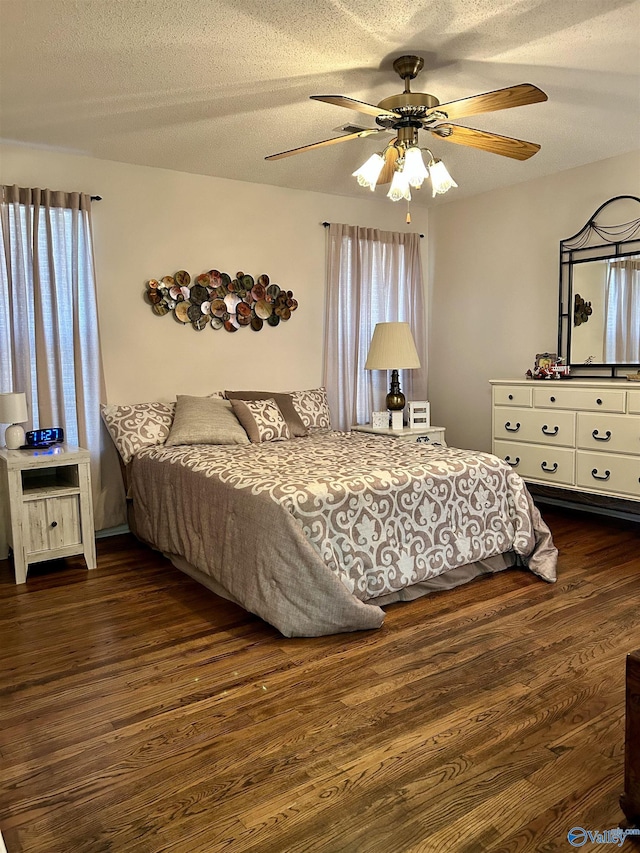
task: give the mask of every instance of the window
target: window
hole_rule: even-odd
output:
[[[420,251],[420,238],[418,234],[389,232],[355,226],[331,224],[329,230],[325,335],[324,380],[332,413],[333,426],[344,430],[356,423],[368,423],[371,419],[371,412],[382,406],[390,385],[386,371],[365,371],[364,366],[375,325],[380,322],[395,321],[409,322],[422,365],[426,364],[423,286]],[[403,372],[401,384],[407,399],[425,399],[426,392],[425,368]]]
[[[103,386],[98,327],[89,196],[46,190],[3,187],[0,202],[0,220],[2,235],[0,246],[0,391],[25,391],[31,419],[25,428],[63,427],[66,441],[90,449],[92,456],[92,477],[95,497],[100,493],[100,461],[101,439],[100,404]]]

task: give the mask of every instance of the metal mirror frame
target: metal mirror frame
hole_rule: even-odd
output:
[[[626,378],[625,374],[619,376],[619,371],[624,370],[628,372],[640,369],[640,363],[613,364],[609,363],[580,364],[570,362],[573,309],[574,305],[573,282],[574,266],[585,262],[630,256],[640,253],[640,210],[638,218],[619,224],[603,224],[598,218],[604,210],[621,201],[640,203],[640,198],[632,195],[620,195],[607,200],[594,213],[579,232],[559,243],[559,298],[558,321],[558,354],[570,365],[572,378]]]

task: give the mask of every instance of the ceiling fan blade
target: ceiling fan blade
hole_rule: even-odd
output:
[[[433,108],[439,112],[444,112],[449,119],[458,119],[462,117],[546,101],[548,96],[541,90],[532,84],[525,83],[470,97],[441,104]]]
[[[395,164],[400,153],[394,144],[397,140],[397,137],[389,143],[389,146],[384,153],[385,163],[376,184],[379,185],[391,182],[395,171]]]
[[[449,124],[441,124],[431,129],[431,133],[447,141],[477,148],[481,150],[519,160],[526,160],[539,151],[541,146],[537,144],[461,126]]]
[[[269,161],[281,159],[289,156],[311,150],[358,138],[362,138],[374,134],[385,132],[383,127],[378,129],[369,129],[343,135],[314,143],[296,148],[292,149],[265,157],[265,160]]]
[[[373,116],[389,115],[397,117],[394,113],[391,113],[387,110],[382,110],[378,107],[346,96],[334,95],[313,95],[309,98],[316,100],[351,109]]]

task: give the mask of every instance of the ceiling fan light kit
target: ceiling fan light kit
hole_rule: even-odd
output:
[[[383,151],[373,155],[353,174],[359,185],[374,191],[377,185],[392,182],[387,195],[392,201],[411,200],[411,187],[419,189],[428,176],[431,180],[433,197],[457,186],[441,159],[435,157],[428,148],[419,148],[418,130],[426,130],[439,139],[519,160],[526,160],[540,149],[539,145],[521,140],[450,123],[453,119],[546,101],[548,96],[534,85],[526,83],[441,104],[433,94],[410,92],[410,82],[423,68],[424,60],[419,56],[407,55],[394,60],[393,69],[404,81],[404,92],[384,99],[374,106],[342,95],[311,95],[312,99],[355,110],[374,117],[378,128],[363,128],[347,134],[268,156],[266,160],[275,160],[317,148],[392,130],[397,134]],[[422,161],[422,149],[430,155],[428,166]]]

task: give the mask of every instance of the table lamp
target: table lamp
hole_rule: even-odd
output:
[[[394,415],[395,412],[401,413],[405,406],[406,401],[400,387],[398,369],[420,369],[420,362],[409,324],[405,322],[387,322],[376,324],[365,364],[365,369],[375,370],[379,369],[392,371],[390,389],[386,399],[386,406],[392,413],[392,425],[394,429],[402,428],[402,422],[401,415]]]
[[[8,423],[5,433],[5,442],[7,449],[17,449],[25,444],[25,432],[22,424],[28,420],[28,414],[26,396],[24,392],[12,392],[8,393],[0,393],[0,423]]]

